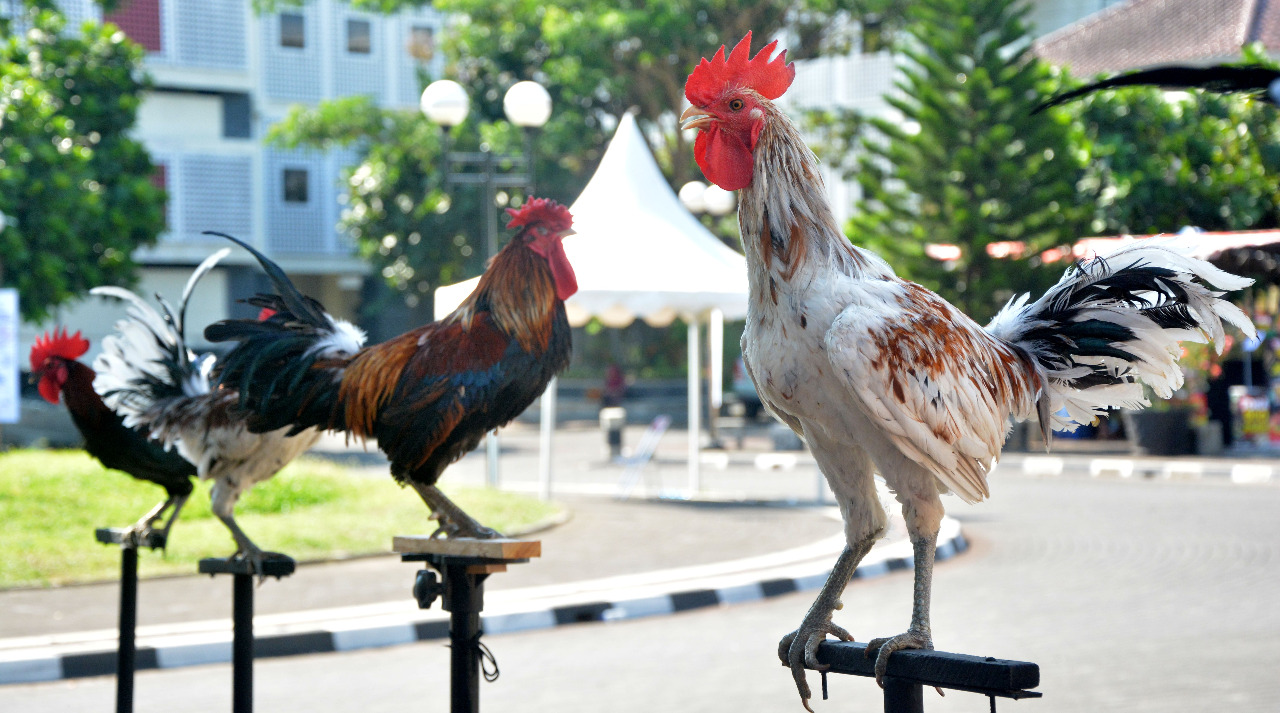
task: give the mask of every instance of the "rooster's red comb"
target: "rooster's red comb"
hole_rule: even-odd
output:
[[[57,328],[36,339],[30,353],[31,366],[33,371],[37,371],[43,368],[44,362],[51,357],[59,357],[67,359],[75,359],[87,352],[89,345],[89,341],[81,336],[80,331],[69,337],[65,326],[60,333]]]
[[[786,62],[786,50],[781,51],[775,58],[769,60],[777,44],[776,40],[764,46],[754,57],[750,57],[751,32],[749,30],[727,56],[723,45],[710,61],[704,57],[686,80],[685,95],[693,106],[705,107],[716,99],[723,91],[726,85],[746,86],[770,100],[778,99],[789,88],[795,76],[794,64]]]
[[[533,224],[541,224],[551,230],[557,232],[567,230],[572,226],[572,217],[568,209],[564,206],[551,199],[529,198],[525,204],[518,209],[507,209],[507,213],[513,217],[506,228],[517,228]]]

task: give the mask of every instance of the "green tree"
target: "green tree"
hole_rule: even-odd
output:
[[[494,3],[483,0],[439,0],[435,6],[463,18],[444,43],[458,78],[487,104],[486,114],[497,119],[505,87],[520,79],[537,78],[549,86],[564,121],[548,127],[547,140],[567,151],[570,171],[594,164],[595,150],[608,138],[600,119],[635,108],[653,143],[654,152],[676,186],[699,177],[686,136],[661,119],[678,113],[684,102],[683,87],[688,72],[719,45],[736,43],[747,31],[752,31],[757,47],[784,29],[805,37],[802,43],[793,43],[788,57],[795,60],[848,46],[848,23],[835,21],[860,10],[867,0],[577,0],[565,3],[514,2]],[[872,0],[878,8],[886,0]]]
[[[507,89],[518,80],[533,79],[546,86],[553,99],[553,114],[535,141],[538,194],[569,202],[579,193],[597,163],[618,115],[634,107],[675,187],[698,176],[690,147],[672,119],[682,109],[684,79],[698,60],[723,43],[734,43],[751,28],[758,44],[785,27],[818,25],[867,0],[803,0],[760,2],[709,0],[659,0],[655,2],[583,0],[551,4],[526,1],[493,3],[479,0],[435,0],[434,7],[456,19],[442,43],[449,63],[448,75],[464,84],[472,102],[467,124],[452,131],[454,149],[475,150],[482,141],[497,153],[521,149],[520,132],[506,123],[501,103]],[[439,131],[414,111],[381,109],[362,99],[347,99],[295,111],[271,132],[271,139],[283,145],[355,146],[363,158],[352,174],[343,225],[357,237],[361,250],[411,303],[427,299],[436,286],[480,272],[483,222],[478,188],[466,186],[445,190]],[[422,4],[413,0],[352,0],[355,6],[384,11]],[[815,42],[836,42],[836,32],[815,35]],[[290,3],[264,0],[259,7],[268,8]]]
[[[1078,139],[1079,150],[1091,158],[1084,186],[1098,197],[1091,227],[1092,234],[1151,234],[1176,231],[1187,225],[1210,230],[1266,229],[1280,227],[1280,117],[1273,106],[1239,97],[1207,93],[1167,93],[1151,87],[1096,93],[1057,110],[1075,118],[1084,129]],[[1245,62],[1266,62],[1266,54],[1259,45],[1245,49]]]
[[[1014,0],[920,0],[910,6],[900,48],[907,61],[887,101],[902,117],[859,119],[874,129],[861,140],[856,175],[864,196],[848,229],[853,240],[883,254],[903,275],[929,286],[977,319],[989,317],[1012,293],[1043,288],[1057,277],[1061,270],[1039,270],[1037,255],[1046,248],[1074,240],[1088,223],[1090,199],[1076,191],[1083,167],[1071,151],[1069,119],[1031,115],[1031,109],[1059,83],[1050,68],[1030,54],[1026,10]],[[1021,243],[1029,259],[999,259],[988,254],[988,245],[1007,241]],[[942,263],[924,255],[929,243],[953,244],[961,250],[957,260]]]
[[[0,31],[0,127],[0,260],[4,284],[18,288],[23,318],[34,322],[47,317],[52,309],[103,283],[126,284],[132,281],[136,267],[131,256],[136,247],[153,243],[164,226],[164,192],[150,182],[155,169],[143,147],[127,135],[134,122],[145,80],[139,78],[144,51],[112,26],[86,23],[79,33],[64,31],[64,18],[46,2],[32,2],[16,23],[8,21]],[[27,29],[21,33],[9,31],[18,25]]]

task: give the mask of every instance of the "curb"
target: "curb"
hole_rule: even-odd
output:
[[[843,546],[843,535],[788,552],[804,557],[801,561],[773,565],[778,555],[639,575],[627,575],[591,582],[490,592],[482,619],[483,632],[490,635],[583,623],[621,621],[755,601],[820,588],[830,572],[831,563]],[[404,612],[404,602],[255,617],[255,659],[347,651],[448,639],[448,615],[437,610]],[[111,630],[67,636],[0,641],[0,685],[43,682],[116,674],[117,631]],[[135,662],[138,671],[231,662],[232,644],[229,622],[221,621],[139,629]],[[871,550],[850,580],[869,579],[912,568],[911,544],[903,539]],[[936,561],[946,560],[969,549],[958,522],[947,517],[939,534]],[[744,571],[750,564],[767,565]]]
[[[1003,463],[1027,476],[1050,477],[1062,476],[1066,471],[1077,471],[1097,479],[1115,479],[1212,480],[1217,479],[1240,485],[1253,485],[1268,484],[1276,480],[1273,466],[1265,462],[1243,462],[1214,459],[1107,456],[1090,457],[1086,456],[1019,455],[1004,458]]]

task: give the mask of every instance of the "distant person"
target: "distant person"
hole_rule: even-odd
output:
[[[625,374],[617,364],[611,364],[607,368],[601,397],[602,407],[606,408],[620,406],[626,394],[627,386]]]

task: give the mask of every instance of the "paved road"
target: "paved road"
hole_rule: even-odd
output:
[[[1040,711],[1275,711],[1280,697],[1280,631],[1280,486],[1234,485],[1219,481],[1099,480],[1082,477],[1040,478],[996,473],[991,503],[970,508],[951,501],[973,547],[969,553],[939,565],[935,579],[934,631],[939,648],[1039,662],[1045,699],[1003,703],[1000,710]],[[481,685],[485,711],[801,711],[786,673],[772,657],[777,638],[798,623],[810,595],[793,595],[765,601],[653,619],[586,625],[489,637],[503,670],[499,682]],[[259,710],[358,711],[447,711],[447,649],[434,643],[363,652],[260,661],[256,672]],[[137,682],[137,711],[226,711],[230,706],[228,665],[140,673]],[[910,576],[904,573],[851,585],[838,618],[860,638],[898,632],[908,619]],[[103,678],[1,688],[0,708],[7,712],[108,710],[115,681]],[[832,701],[816,703],[818,712],[879,710],[877,691],[864,679],[831,678]],[[929,711],[987,711],[985,700],[956,692],[941,700],[930,692],[925,703]]]

